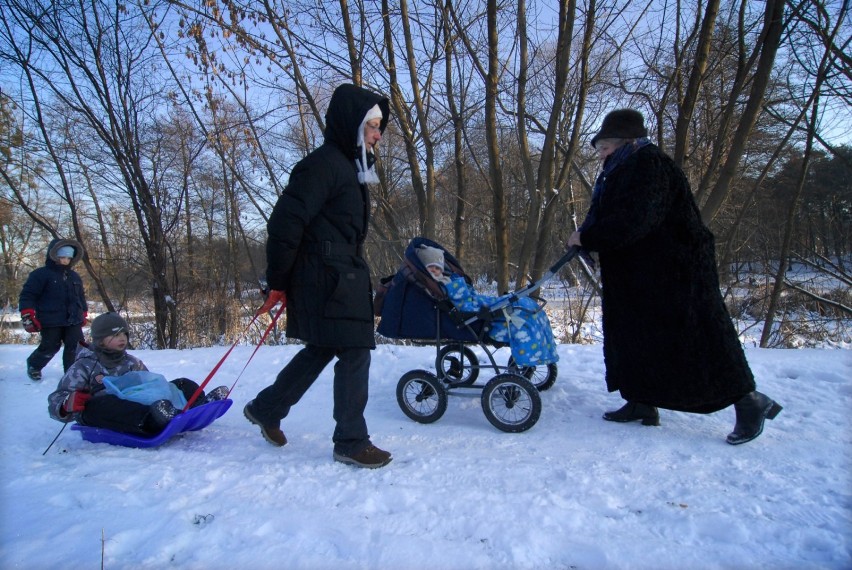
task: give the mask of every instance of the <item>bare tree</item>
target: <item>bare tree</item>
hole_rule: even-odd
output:
[[[542,231],[551,232],[553,213],[541,224],[542,205],[552,202],[557,194],[554,185],[555,172],[556,140],[560,119],[562,115],[570,60],[575,6],[573,0],[559,2],[558,34],[554,67],[554,92],[538,160],[538,167],[536,175],[528,142],[526,94],[530,64],[528,55],[529,41],[527,34],[526,1],[519,0],[518,7],[519,74],[517,80],[517,132],[525,182],[529,196],[529,201],[526,219],[527,223],[518,263],[518,285],[524,285],[528,262],[533,258],[533,252],[540,254],[536,244],[540,242]],[[537,266],[533,278],[540,274]],[[542,246],[541,253],[547,249]]]
[[[399,1],[400,11],[398,18],[394,18],[387,0],[382,0],[382,9],[385,58],[382,58],[390,87],[390,100],[395,121],[399,124],[410,169],[411,185],[418,202],[418,212],[420,220],[420,234],[435,238],[435,172],[433,143],[425,106],[420,87],[421,77],[430,82],[432,73],[429,69],[420,69],[415,56],[407,0]],[[398,63],[394,41],[394,29],[398,26],[402,28],[404,51],[404,68],[408,73],[407,77],[401,79],[397,73]],[[410,85],[413,112],[410,110],[402,89],[403,81]],[[441,43],[436,37],[434,43],[435,49],[440,49]],[[434,54],[426,61],[438,59]],[[423,148],[423,161],[420,156],[419,149]],[[421,172],[421,168],[425,169],[425,182]],[[436,32],[441,29],[439,22]]]
[[[0,92],[0,172],[4,181],[3,192],[0,196],[0,254],[3,264],[3,274],[0,283],[0,302],[4,306],[16,306],[17,298],[20,288],[21,271],[26,265],[26,254],[36,223],[16,208],[17,200],[16,196],[23,196],[24,192],[21,187],[30,185],[27,180],[29,175],[25,166],[29,159],[24,144],[24,132],[15,114],[15,107],[7,96]]]
[[[453,243],[457,259],[462,260],[466,257],[467,249],[466,214],[466,200],[465,151],[463,137],[463,129],[464,119],[459,109],[465,107],[464,85],[459,79],[458,83],[455,78],[458,73],[455,61],[458,56],[455,45],[455,40],[451,24],[449,11],[451,6],[451,0],[445,0],[443,5],[441,18],[442,24],[445,77],[445,92],[452,131],[452,161],[455,178],[454,186],[456,198],[453,219]]]
[[[488,0],[485,11],[486,27],[486,49],[483,55],[476,47],[454,7],[450,11],[455,30],[461,40],[474,67],[484,84],[484,122],[485,144],[487,152],[487,181],[492,197],[492,210],[496,259],[496,274],[498,290],[507,290],[509,286],[509,229],[507,200],[504,183],[498,115],[502,66],[499,57],[498,8],[497,0]]]
[[[750,135],[760,113],[784,28],[784,14],[785,0],[767,0],[763,16],[763,27],[758,37],[751,55],[747,60],[741,51],[737,80],[727,103],[723,121],[717,140],[716,156],[721,160],[722,137],[726,134],[725,126],[730,125],[734,118],[737,98],[744,94],[748,84],[747,99],[745,107],[738,118],[728,150],[718,174],[712,169],[708,169],[697,192],[698,198],[703,201],[701,209],[702,217],[706,222],[713,219],[730,191],[730,185],[735,176]],[[745,29],[742,22],[738,30],[740,41],[744,43]],[[754,69],[747,83],[746,73]],[[715,182],[710,187],[710,180],[715,174]],[[746,4],[743,0],[743,10]]]
[[[112,6],[101,0],[73,1],[7,0],[0,21],[0,72],[32,134],[2,171],[3,194],[32,228],[14,240],[70,233],[87,244],[89,273],[105,302],[124,306],[139,288],[150,289],[158,347],[178,345],[189,318],[210,332],[192,341],[209,342],[233,329],[260,269],[253,265],[266,218],[294,162],[320,143],[324,128],[324,109],[335,85],[350,81],[389,95],[394,114],[378,151],[381,184],[371,190],[373,211],[368,256],[379,275],[396,270],[403,247],[413,235],[427,235],[450,247],[468,267],[505,289],[541,275],[588,203],[598,163],[586,140],[611,108],[634,105],[646,112],[655,142],[670,149],[690,177],[705,218],[717,233],[722,265],[746,263],[756,255],[775,262],[788,243],[787,256],[825,257],[842,268],[849,248],[844,201],[805,182],[788,239],[772,229],[780,207],[769,182],[810,144],[810,172],[849,156],[829,135],[831,115],[842,117],[852,100],[850,42],[846,17],[850,2],[709,0],[691,4],[656,0],[454,1],[391,2],[287,0],[141,1]],[[216,293],[209,300],[195,297],[200,282]],[[818,50],[831,55],[820,68]]]
[[[688,78],[687,87],[678,101],[678,109],[675,128],[673,157],[676,163],[682,166],[687,152],[689,129],[699,97],[699,91],[705,75],[709,61],[712,44],[713,33],[719,10],[720,0],[708,0],[698,33],[692,67]],[[677,21],[681,20],[678,14]],[[676,69],[680,69],[679,64]]]
[[[4,13],[11,47],[17,55],[15,62],[26,79],[37,113],[37,121],[44,133],[46,127],[43,113],[38,112],[40,102],[48,96],[75,115],[106,148],[112,165],[119,174],[126,196],[130,201],[144,246],[149,267],[156,328],[156,343],[158,347],[176,346],[177,330],[176,311],[168,278],[168,261],[166,235],[161,214],[169,198],[157,193],[150,183],[150,175],[146,166],[143,134],[146,130],[144,122],[157,104],[161,86],[154,83],[151,68],[155,64],[148,49],[151,38],[139,25],[139,13],[122,6],[94,0],[88,5],[71,2],[9,2]],[[76,235],[80,235],[75,207],[61,161],[53,150],[54,166],[69,194],[68,200]],[[43,136],[50,152],[51,145],[49,136]],[[17,31],[10,29],[13,18]]]
[[[788,267],[795,221],[805,189],[805,183],[808,177],[808,171],[814,154],[815,134],[820,111],[819,105],[821,88],[829,72],[834,66],[837,53],[830,48],[834,41],[843,22],[843,18],[838,18],[834,27],[828,34],[826,45],[822,58],[815,74],[816,81],[814,91],[816,95],[812,100],[803,156],[794,193],[790,202],[784,226],[784,232],[778,257],[778,264],[760,342],[761,347],[767,347],[773,334],[773,326],[778,305],[781,294],[785,287],[785,277]]]

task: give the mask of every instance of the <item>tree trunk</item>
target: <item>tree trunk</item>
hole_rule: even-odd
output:
[[[489,183],[493,199],[494,233],[496,249],[496,273],[498,292],[508,291],[509,286],[508,262],[509,258],[509,239],[508,208],[504,189],[502,163],[497,116],[497,101],[499,89],[499,74],[501,66],[499,61],[497,19],[497,0],[487,0],[488,51],[488,69],[485,85],[485,135],[489,161]]]
[[[762,109],[763,101],[771,75],[784,27],[783,21],[785,0],[767,0],[764,14],[764,27],[759,37],[760,53],[756,69],[751,80],[751,88],[748,100],[735,132],[724,164],[714,185],[701,209],[701,215],[705,223],[709,223],[716,215],[730,191],[730,185],[735,176],[751,132]]]
[[[466,202],[465,163],[463,133],[464,123],[457,104],[453,74],[456,53],[451,31],[449,8],[451,0],[447,0],[443,6],[442,17],[444,40],[445,70],[446,95],[450,118],[453,128],[453,165],[455,173],[455,191],[456,195],[453,224],[454,248],[456,258],[463,264],[467,251],[467,237]],[[464,101],[462,96],[462,106]]]
[[[399,125],[404,142],[406,155],[411,172],[411,179],[412,187],[417,199],[420,224],[420,232],[428,237],[434,237],[434,208],[430,209],[430,204],[434,206],[434,195],[430,200],[428,187],[424,184],[421,174],[416,144],[416,135],[413,118],[409,114],[408,108],[399,81],[393,38],[393,30],[388,0],[382,0],[382,10],[384,29],[385,46],[387,53],[387,60],[385,67],[390,82],[390,103],[396,120]]]
[[[576,11],[576,2],[572,0],[560,2],[560,18],[555,75],[555,99],[561,102],[552,108],[545,137],[545,148],[539,168],[538,177],[538,186],[544,198],[544,209],[535,251],[535,259],[531,280],[536,281],[552,263],[556,258],[552,250],[552,237],[555,232],[554,224],[561,202],[557,191],[556,174],[557,166],[555,162],[557,138],[557,132],[561,116],[567,87],[574,19]],[[566,156],[567,162],[573,161],[580,143],[580,135],[588,88],[588,61],[594,29],[594,22],[596,14],[596,0],[590,0],[586,8],[585,30],[579,58],[581,62],[576,107],[573,114],[573,123]]]
[[[834,57],[830,48],[826,49],[816,75],[813,102],[803,157],[795,192],[792,198],[785,223],[781,247],[778,257],[778,267],[775,277],[760,342],[761,348],[766,348],[770,341],[781,294],[785,286],[784,279],[788,268],[796,217],[799,210],[806,182],[819,120],[819,107],[821,87],[826,78],[827,72]]]
[[[715,23],[718,15],[720,0],[709,0],[705,9],[694,57],[694,61],[686,90],[678,104],[679,109],[675,128],[673,158],[678,165],[682,166],[688,149],[689,129],[699,92],[708,63]]]

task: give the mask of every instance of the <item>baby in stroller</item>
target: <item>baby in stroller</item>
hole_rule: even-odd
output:
[[[447,409],[448,395],[465,390],[481,390],[482,410],[489,422],[502,431],[516,433],[530,429],[538,420],[542,406],[539,392],[550,388],[558,377],[556,347],[550,325],[541,303],[528,297],[528,293],[553,276],[572,256],[566,256],[539,281],[513,293],[497,297],[477,294],[457,259],[437,243],[423,237],[416,237],[407,246],[402,267],[394,276],[383,278],[374,300],[375,314],[381,318],[376,332],[384,337],[436,344],[435,373],[422,369],[407,371],[397,384],[397,401],[403,412],[411,419],[423,424],[437,421]],[[511,356],[505,365],[498,364],[494,353],[505,347],[511,348]],[[496,374],[483,384],[477,382],[480,371],[491,370]],[[488,361],[479,363],[482,354]]]
[[[532,298],[520,297],[502,310],[503,318],[494,319],[488,332],[489,337],[496,342],[510,345],[515,362],[522,366],[541,366],[557,362],[558,357],[550,323],[546,314]],[[421,245],[414,251],[434,280],[441,284],[449,299],[458,310],[465,312],[475,313],[483,309],[489,309],[509,297],[506,295],[498,297],[482,295],[476,292],[464,277],[446,269],[443,250],[427,245]]]

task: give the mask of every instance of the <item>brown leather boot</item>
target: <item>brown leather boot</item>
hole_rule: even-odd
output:
[[[280,447],[286,445],[287,440],[279,425],[265,425],[254,416],[250,408],[254,400],[248,402],[244,408],[244,415],[251,423],[260,427],[262,435],[266,441],[273,445]]]
[[[383,467],[392,461],[391,453],[380,449],[369,443],[367,447],[355,453],[349,454],[345,454],[335,451],[333,455],[335,461],[359,467],[373,469]]]

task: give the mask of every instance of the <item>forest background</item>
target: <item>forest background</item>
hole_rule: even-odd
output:
[[[261,300],[266,220],[295,163],[322,142],[325,108],[335,85],[349,81],[388,95],[393,115],[378,152],[380,183],[372,188],[371,230],[366,249],[375,280],[396,272],[409,239],[422,234],[446,246],[482,285],[503,292],[538,279],[561,253],[568,236],[583,219],[599,164],[588,142],[608,111],[629,106],[643,111],[653,140],[687,172],[703,218],[715,234],[724,294],[735,320],[760,326],[760,346],[849,345],[852,318],[852,57],[849,0],[709,0],[670,3],[664,0],[311,1],[3,0],[0,6],[0,236],[4,322],[17,312],[17,295],[29,271],[43,264],[47,242],[56,236],[78,239],[86,249],[81,265],[91,309],[143,316],[135,342],[154,349],[208,346],[238,337]],[[588,322],[598,301],[594,272],[576,263],[561,276],[569,293],[558,305],[565,327],[559,342],[589,342]],[[0,343],[21,339],[5,326]]]

